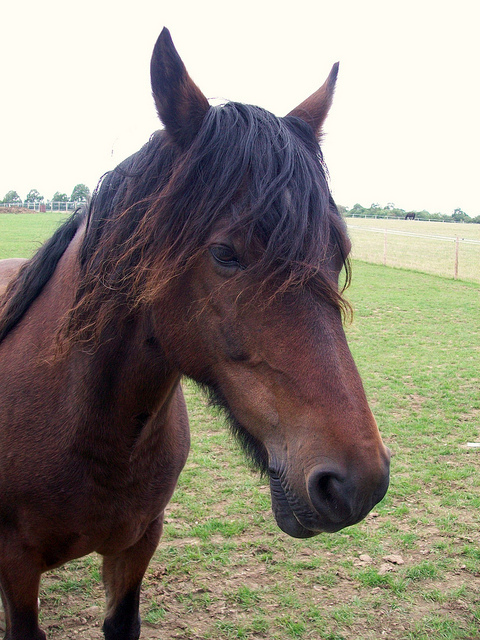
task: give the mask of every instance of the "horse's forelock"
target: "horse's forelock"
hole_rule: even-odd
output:
[[[293,283],[308,283],[342,309],[348,307],[327,274],[327,264],[332,252],[338,252],[346,268],[347,282],[349,278],[348,252],[349,244],[345,226],[338,212],[329,190],[326,170],[320,148],[310,127],[296,117],[277,118],[261,108],[229,102],[226,106],[211,109],[190,152],[190,168],[185,172],[183,187],[195,194],[203,190],[203,198],[196,212],[215,224],[219,219],[228,215],[234,232],[240,232],[248,239],[263,246],[262,257],[256,266],[258,274],[264,282],[275,279],[281,290]],[[204,227],[205,238],[213,229]]]
[[[331,218],[339,215],[332,203],[321,153],[309,126],[293,117],[279,119],[263,109],[233,102],[210,110],[171,187],[169,205],[172,217],[188,234],[188,228],[201,227],[203,234],[194,233],[200,242],[206,238],[220,220],[230,216],[235,228],[261,241],[265,249],[265,263],[322,262],[330,242]],[[337,240],[344,241],[340,234]]]

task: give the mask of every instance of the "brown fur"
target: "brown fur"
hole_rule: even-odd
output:
[[[322,128],[332,104],[336,81],[339,67],[339,63],[335,63],[332,68],[328,77],[324,84],[315,92],[288,114],[291,116],[295,116],[305,120],[312,128],[319,139],[322,134]]]
[[[26,261],[25,259],[17,258],[8,259],[0,260],[0,298],[6,290],[8,284],[16,275],[21,267]]]
[[[70,240],[64,253],[56,252],[50,278],[45,269],[37,282],[31,275],[51,251],[47,249],[24,268],[4,296],[3,310],[10,320],[0,344],[0,585],[6,612],[6,640],[45,640],[38,626],[37,598],[41,573],[96,550],[104,557],[103,576],[107,594],[107,613],[103,629],[107,640],[136,640],[139,636],[138,600],[142,578],[162,532],[163,514],[189,452],[188,418],[179,379],[185,374],[198,381],[229,414],[234,431],[270,479],[273,511],[280,527],[291,536],[308,537],[323,531],[335,531],[359,521],[384,494],[388,484],[388,451],[384,448],[345,338],[337,294],[339,273],[346,260],[342,223],[327,193],[322,228],[322,262],[313,268],[315,254],[302,247],[305,265],[269,259],[268,239],[254,242],[247,232],[224,219],[190,232],[192,236],[206,235],[175,274],[146,272],[158,285],[146,296],[148,279],[138,273],[145,252],[160,248],[154,225],[140,253],[116,219],[92,215],[73,220],[57,238],[60,243]],[[172,145],[176,167],[186,162],[194,131],[181,114],[198,112],[199,94],[182,66],[177,64],[173,85],[153,82],[154,92],[165,91],[168,97],[156,101]],[[131,258],[125,271],[97,249],[108,233]],[[155,51],[153,68],[170,66],[176,55],[168,33],[163,32]],[[133,203],[123,211],[145,235],[145,206]],[[268,297],[268,304],[258,304],[259,265],[271,267],[262,290]],[[99,265],[100,290],[86,275]],[[305,154],[311,143],[308,132],[298,128]],[[93,298],[102,317],[101,330],[96,325],[100,317],[85,301]],[[58,354],[58,335],[68,341],[68,348]],[[282,287],[293,274],[311,274]],[[33,286],[34,294],[26,305],[19,302]],[[182,190],[169,200],[172,213]],[[3,267],[13,276],[19,262]],[[175,83],[187,86],[187,91],[176,92]],[[75,330],[68,326],[74,312]],[[91,328],[84,336],[82,323]],[[159,211],[149,203],[148,212]],[[102,203],[102,190],[95,202]]]

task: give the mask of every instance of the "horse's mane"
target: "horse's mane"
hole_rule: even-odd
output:
[[[80,283],[74,304],[65,321],[62,335],[68,340],[97,338],[110,322],[155,299],[166,284],[185,270],[205,248],[207,240],[220,221],[227,220],[231,231],[243,231],[247,243],[260,242],[263,248],[262,255],[250,271],[261,286],[277,292],[298,286],[307,286],[339,308],[348,307],[326,269],[327,258],[337,250],[344,261],[348,282],[350,274],[347,258],[349,244],[343,223],[330,194],[321,152],[310,127],[295,117],[277,118],[261,108],[228,102],[225,106],[210,108],[194,141],[186,152],[180,154],[165,132],[157,132],[144,147],[104,177],[97,187],[88,209],[85,235],[80,252]],[[0,335],[14,297],[23,294],[27,304],[33,300],[29,281],[48,255],[60,253],[61,245],[53,237],[26,266],[8,294],[0,315]],[[58,231],[59,237],[66,239],[78,221],[75,217]],[[45,267],[43,280],[47,281],[53,270]]]

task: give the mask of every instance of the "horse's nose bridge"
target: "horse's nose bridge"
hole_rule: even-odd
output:
[[[315,401],[308,404],[302,421],[310,435],[306,435],[307,439],[320,439],[323,445],[335,451],[341,456],[342,452],[348,453],[354,457],[363,456],[363,451],[381,449],[383,444],[377,424],[360,383],[354,388],[337,386],[334,390],[331,386],[326,392],[325,386],[320,389]]]
[[[368,499],[368,494],[374,494],[388,481],[390,453],[383,443],[377,424],[365,398],[360,402],[353,402],[351,398],[343,402],[325,403],[320,400],[304,412],[298,427],[293,429],[289,447],[291,465],[302,469],[306,485],[325,489],[322,494],[340,496],[343,492],[361,495]],[[311,481],[309,476],[316,469],[321,482]]]
[[[329,423],[330,427],[324,441],[329,450],[328,457],[336,461],[342,472],[345,479],[351,487],[363,491],[373,490],[379,484],[383,483],[385,475],[388,475],[390,455],[383,442],[375,418],[368,407],[368,410],[343,413],[337,413]]]
[[[317,417],[318,425],[310,424],[311,433],[305,432],[298,451],[301,464],[305,465],[303,469],[306,489],[310,503],[318,513],[324,513],[334,520],[357,520],[360,513],[367,511],[383,497],[389,484],[390,453],[383,443],[375,420],[367,404],[366,407],[346,410],[327,411]]]

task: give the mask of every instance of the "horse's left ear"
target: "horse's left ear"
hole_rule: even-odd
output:
[[[158,114],[172,140],[184,150],[188,147],[197,133],[209,106],[207,99],[191,79],[180,57],[175,48],[168,29],[164,28],[161,33],[155,45],[151,61],[151,83]]]
[[[327,79],[323,85],[314,93],[288,114],[290,116],[295,116],[302,119],[310,125],[318,138],[321,136],[323,124],[327,116],[332,103],[339,66],[337,61],[333,66]]]

